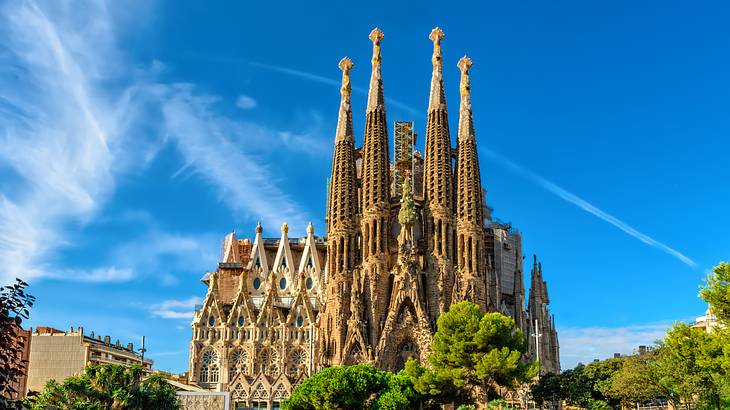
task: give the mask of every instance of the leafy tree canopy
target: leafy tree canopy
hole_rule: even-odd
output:
[[[455,398],[457,402],[465,402],[466,397],[481,395],[483,399],[488,399],[489,395],[497,386],[512,387],[519,383],[532,379],[537,373],[537,366],[535,362],[526,363],[521,360],[527,348],[527,343],[521,331],[516,327],[513,319],[498,313],[482,313],[478,305],[470,302],[459,302],[438,318],[438,329],[432,341],[432,351],[428,358],[433,370],[424,369],[415,384],[418,391],[424,394],[441,394]]]
[[[713,271],[706,280],[706,284],[701,288],[700,295],[711,307],[718,319],[726,324],[730,324],[730,263],[722,262],[712,269]]]
[[[49,381],[43,391],[33,397],[27,398],[25,404],[32,410],[50,409],[93,410],[111,409],[120,410],[176,410],[180,408],[176,394],[176,390],[159,375],[145,377],[141,366],[126,367],[117,365],[104,364],[88,366],[82,375],[69,377],[61,383],[54,380]]]
[[[23,348],[18,339],[18,331],[21,327],[23,320],[29,318],[29,310],[33,305],[36,298],[24,292],[28,284],[17,278],[13,285],[0,287],[0,408],[14,408],[19,403],[11,403],[6,399],[17,393],[15,385],[27,364],[23,362],[21,353]]]

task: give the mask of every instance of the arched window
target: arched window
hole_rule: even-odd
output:
[[[270,374],[274,376],[278,375],[280,371],[279,362],[279,356],[277,352],[277,351],[272,349],[270,352]]]
[[[208,350],[203,353],[201,360],[201,365],[199,379],[200,382],[207,383],[207,382],[214,383],[218,382],[219,378],[219,359],[217,353],[213,350]]]
[[[232,380],[237,374],[242,373],[248,373],[248,366],[247,368],[248,361],[248,353],[244,350],[237,350],[231,355],[230,364],[229,380]]]
[[[304,368],[307,363],[308,357],[306,352],[302,349],[297,349],[292,353],[291,358],[291,362],[292,364],[289,371],[291,376],[297,375],[299,370]]]

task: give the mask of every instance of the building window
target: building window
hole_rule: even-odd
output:
[[[303,324],[303,320],[304,320],[302,316],[301,315],[297,317],[296,322],[298,327],[301,327]]]
[[[245,321],[244,317],[240,316],[238,319],[238,326],[241,327],[244,325]]]
[[[247,366],[248,358],[248,353],[244,350],[236,350],[231,357],[231,364],[229,376],[229,381],[233,379],[236,375],[240,373],[244,373],[244,374],[248,372]]]
[[[310,277],[306,279],[306,288],[311,290],[313,287],[313,279]]]
[[[286,257],[283,257],[281,262],[281,266],[282,268],[286,268],[287,266],[287,261]]]
[[[279,283],[280,287],[282,290],[286,288],[287,284],[286,278],[281,278]]]
[[[257,277],[256,277],[253,282],[253,285],[254,289],[259,289],[261,285],[261,279]]]
[[[219,370],[218,357],[217,353],[213,350],[208,350],[203,353],[202,358],[202,363],[200,371],[199,380],[200,382],[207,383],[207,382],[214,383],[218,382],[219,378]]]
[[[208,322],[209,326],[214,326],[215,322],[215,320],[214,316],[211,315],[209,318]]]

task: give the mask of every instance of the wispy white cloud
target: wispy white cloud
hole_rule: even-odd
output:
[[[245,95],[240,95],[237,100],[236,102],[236,106],[244,110],[249,110],[254,108],[258,105],[257,104],[256,100],[249,96]]]
[[[640,345],[651,346],[657,341],[663,338],[671,322],[667,321],[620,327],[569,327],[558,329],[560,346],[561,365],[563,369],[573,368],[577,363],[589,363],[596,359],[604,359],[613,357],[614,353],[630,354],[636,351]]]
[[[250,65],[268,70],[319,83],[340,88],[341,84],[341,80],[334,79],[311,73],[291,68],[273,65],[257,62],[249,62]],[[425,115],[425,110],[419,110],[398,100],[386,97],[386,103],[391,106],[395,107],[412,115],[416,116]],[[352,90],[358,94],[367,95],[368,91],[367,88],[352,86]]]
[[[160,303],[150,306],[149,309],[150,313],[154,316],[166,319],[177,319],[192,320],[194,313],[194,309],[195,305],[202,303],[202,298],[193,296],[187,299],[181,300],[174,299],[166,300]]]
[[[68,18],[63,25],[54,24],[34,2],[6,2],[0,9],[0,35],[5,46],[0,58],[0,134],[0,162],[15,172],[22,182],[15,190],[4,190],[0,197],[0,264],[3,268],[0,279],[4,282],[15,276],[22,276],[29,279],[44,275],[45,271],[41,261],[58,246],[66,242],[58,233],[64,223],[71,220],[82,221],[92,216],[114,187],[112,146],[120,131],[112,101],[102,98],[95,93],[95,84],[105,80],[99,54],[92,54],[109,35],[110,28],[103,19],[91,24],[75,26],[75,36],[70,36],[67,25],[78,24],[77,18]],[[103,16],[106,9],[89,3],[84,9]],[[101,271],[88,277],[103,276]],[[80,36],[88,43],[80,44]],[[84,10],[77,10],[79,14],[85,14]]]
[[[169,85],[158,85],[152,88],[159,99],[164,120],[164,132],[175,144],[185,161],[185,167],[207,181],[218,190],[221,200],[231,209],[248,217],[260,219],[270,226],[277,226],[283,221],[303,226],[308,217],[292,197],[279,188],[279,184],[266,162],[246,152],[231,136],[241,136],[253,144],[271,142],[273,136],[268,128],[249,123],[233,121],[216,113],[212,105],[215,100],[208,96],[197,94],[192,86],[184,84]]]
[[[484,153],[494,161],[500,164],[515,173],[529,180],[549,192],[574,205],[619,229],[625,233],[652,247],[670,255],[685,264],[693,268],[696,267],[696,263],[691,259],[679,251],[641,232],[614,216],[602,210],[594,205],[548,180],[536,174],[524,167],[487,148],[480,148],[480,151]]]
[[[308,219],[294,199],[279,189],[265,160],[249,151],[252,146],[277,146],[306,152],[316,139],[313,133],[297,134],[216,114],[215,106],[218,97],[196,92],[194,85],[161,83],[156,79],[165,66],[157,61],[142,69],[138,63],[129,61],[117,44],[120,28],[116,26],[112,4],[101,1],[84,2],[38,2],[27,0],[0,4],[0,40],[3,44],[0,60],[0,178],[4,179],[0,194],[0,282],[7,282],[17,275],[29,279],[47,276],[60,278],[75,272],[77,279],[100,281],[128,280],[137,275],[134,268],[115,265],[84,270],[52,269],[60,248],[72,245],[68,227],[83,226],[96,218],[114,191],[116,180],[152,160],[162,145],[172,142],[179,150],[190,172],[200,176],[219,192],[221,200],[237,213],[278,225],[282,220],[303,224]]]

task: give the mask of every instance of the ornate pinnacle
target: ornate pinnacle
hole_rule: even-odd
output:
[[[381,61],[380,43],[384,37],[383,32],[378,28],[374,28],[369,35],[370,40],[373,42],[373,53],[372,62],[373,66],[380,65]]]
[[[469,71],[472,65],[472,61],[469,57],[463,56],[459,61],[457,65],[461,72],[460,92],[462,97],[468,97],[470,94],[470,82]]]
[[[385,110],[383,92],[382,78],[381,71],[381,64],[382,60],[380,43],[384,37],[383,32],[378,28],[376,28],[371,31],[369,37],[373,44],[372,69],[368,94],[368,102],[366,112],[370,112],[379,109]]]
[[[336,133],[335,142],[342,141],[348,141],[352,140],[351,109],[350,104],[351,92],[352,90],[350,78],[350,72],[354,65],[352,61],[348,57],[344,57],[339,63],[339,67],[342,71],[341,100]]]
[[[445,36],[443,31],[439,27],[435,27],[430,33],[429,38],[433,41],[434,45],[434,49],[432,58],[432,62],[435,68],[437,65],[440,69],[442,60],[441,51],[441,42]]]
[[[307,227],[307,233],[310,234],[314,234],[314,228],[312,222],[310,221]]]
[[[346,56],[339,62],[338,67],[343,71],[342,77],[342,81],[341,94],[348,97],[351,95],[350,72],[354,65],[351,59]]]
[[[256,233],[259,234],[261,234],[263,229],[262,228],[261,222],[259,221],[258,221],[256,229]]]
[[[281,232],[284,234],[288,233],[289,228],[287,223],[285,222],[284,222],[281,227]]]

